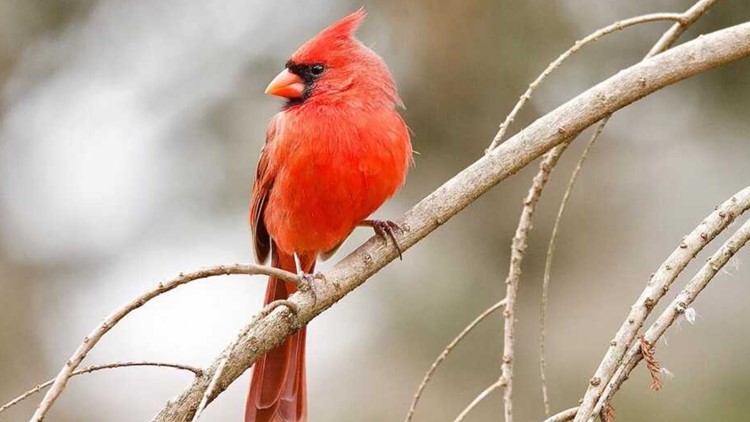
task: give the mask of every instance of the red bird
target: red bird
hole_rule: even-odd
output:
[[[386,234],[393,238],[393,222],[365,220],[403,185],[412,155],[410,139],[407,127],[395,108],[401,104],[392,76],[383,60],[375,53],[354,38],[354,33],[366,17],[366,12],[362,8],[325,29],[298,49],[287,63],[285,68],[268,86],[266,93],[287,98],[286,106],[270,121],[252,192],[250,219],[257,260],[264,263],[270,253],[274,267],[294,272],[312,274],[317,258],[330,256],[357,226],[369,226],[386,239]],[[305,361],[305,332],[304,328],[255,363],[245,411],[245,422],[298,422],[307,420]],[[286,298],[296,290],[295,285],[270,277],[264,303]]]

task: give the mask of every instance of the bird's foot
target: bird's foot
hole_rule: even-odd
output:
[[[298,285],[298,289],[303,292],[310,295],[313,300],[313,307],[315,307],[317,303],[317,296],[315,291],[313,285],[316,279],[325,281],[325,277],[322,273],[318,272],[313,274],[301,272],[298,274],[299,280]]]
[[[405,231],[402,227],[393,221],[389,220],[364,220],[359,224],[362,226],[372,227],[377,235],[384,239],[387,243],[389,238],[392,240],[398,252],[399,259],[402,260],[402,250],[396,238],[395,231],[397,231],[403,235]]]

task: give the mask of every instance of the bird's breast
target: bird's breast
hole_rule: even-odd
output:
[[[273,158],[277,171],[264,217],[269,233],[279,247],[288,252],[320,253],[334,248],[348,236],[358,223],[369,216],[403,184],[411,154],[408,132],[399,115],[392,109],[385,113],[356,116],[317,116],[285,120],[275,144]]]

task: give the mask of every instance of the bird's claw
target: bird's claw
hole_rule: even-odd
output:
[[[390,220],[365,220],[362,224],[372,227],[376,234],[382,238],[387,242],[389,238],[392,240],[398,252],[399,259],[402,260],[402,250],[396,238],[395,233],[396,230],[403,235],[405,231],[402,227],[395,222]]]
[[[313,285],[316,279],[321,280],[325,280],[325,276],[319,272],[312,274],[303,272],[298,275],[299,279],[298,286],[299,290],[312,296],[313,302],[313,307],[315,307],[317,303],[317,296],[315,291]]]

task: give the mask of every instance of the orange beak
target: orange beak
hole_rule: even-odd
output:
[[[292,99],[302,97],[305,89],[304,80],[287,69],[285,69],[275,77],[268,86],[265,91],[266,94]]]

